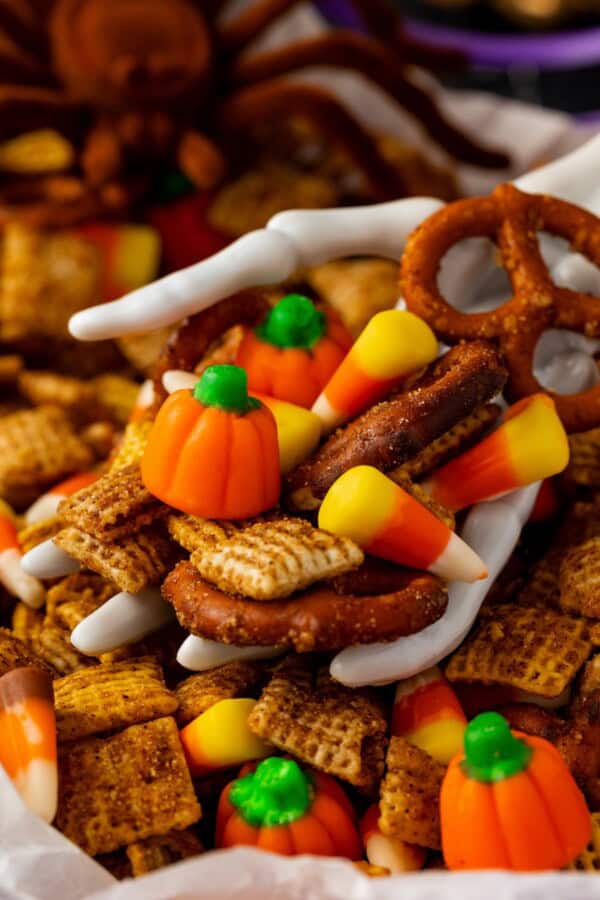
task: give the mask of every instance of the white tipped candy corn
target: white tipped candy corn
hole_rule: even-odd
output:
[[[475,552],[431,512],[378,470],[369,466],[357,466],[347,471],[334,482],[323,501],[319,513],[319,528],[351,538],[368,553],[416,569],[423,569],[448,580],[471,582],[487,577],[487,569]]]
[[[43,585],[34,577],[23,570],[22,565],[23,557],[12,512],[9,506],[0,500],[0,582],[10,594],[18,598],[30,607],[36,609],[43,605],[45,598],[45,591]]]
[[[37,578],[49,578],[62,577],[79,571],[81,567],[79,562],[75,560],[60,548],[55,545],[52,539],[48,539],[30,550],[22,557],[21,567],[24,572]]]
[[[360,831],[366,856],[370,864],[388,869],[392,875],[406,872],[417,871],[423,868],[427,853],[425,849],[414,844],[407,843],[401,839],[382,834],[378,824],[380,811],[377,803],[371,805],[361,820],[360,825]]]
[[[88,486],[98,479],[99,475],[92,472],[78,474],[58,484],[37,499],[28,509],[25,514],[25,521],[27,525],[32,525],[50,518],[56,514],[60,502],[67,497]]]

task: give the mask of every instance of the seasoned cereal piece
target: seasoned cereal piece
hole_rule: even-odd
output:
[[[43,619],[43,615],[39,610],[35,610],[20,601],[19,601],[14,608],[11,622],[13,634],[26,643],[32,644],[39,634],[42,627]]]
[[[53,516],[49,518],[25,527],[19,531],[18,539],[23,552],[25,553],[47,540],[51,539],[62,529],[63,524],[59,516]]]
[[[229,537],[239,533],[240,526],[231,522],[209,520],[186,514],[181,515],[169,515],[167,522],[169,533],[177,543],[190,552],[201,551],[218,546]]]
[[[416,455],[401,465],[388,475],[395,480],[402,474],[412,479],[418,478],[441,466],[449,459],[459,454],[478,441],[493,425],[497,420],[502,410],[495,404],[491,403],[483,406],[467,417],[459,422],[450,430],[432,442]]]
[[[190,558],[203,577],[217,585],[220,590],[258,600],[272,600],[286,597],[322,579],[329,578],[357,568],[363,562],[364,553],[352,540],[315,528],[305,520],[282,517],[278,519],[250,524],[219,543],[194,552]]]
[[[108,542],[104,542],[73,527],[64,528],[55,538],[55,543],[85,566],[100,574],[113,583],[121,590],[136,593],[146,587],[159,583],[174,564],[177,558],[174,552],[174,546],[160,527],[151,525],[132,536]]]
[[[8,385],[16,385],[18,378],[24,367],[24,361],[22,357],[16,354],[4,354],[0,356],[0,385],[4,387]]]
[[[187,828],[200,818],[201,810],[196,798],[174,718],[167,717],[131,727],[108,738],[86,738],[61,745],[59,752],[59,805],[55,826],[89,855],[95,855],[107,853],[153,836]]]
[[[35,637],[33,644],[36,653],[57,672],[62,675],[67,675],[95,664],[95,660],[78,652],[71,642],[69,631],[53,623],[46,619]]]
[[[125,849],[121,849],[111,853],[100,855],[95,857],[95,861],[113,875],[118,881],[133,877],[132,867]]]
[[[95,666],[72,674],[57,680],[54,685],[57,728],[59,740],[68,741],[96,734],[116,731],[125,727],[172,714],[177,708],[176,696],[166,688],[161,668],[155,660],[149,657],[143,657],[135,660]]]
[[[261,695],[249,719],[250,728],[254,733],[288,753],[313,766],[357,786],[369,789],[374,788],[383,771],[387,724],[380,705],[368,691],[347,688],[332,680],[325,668],[314,674],[311,670],[312,659],[304,657],[287,657],[277,668]]]
[[[40,668],[55,676],[56,672],[51,666],[38,656],[30,649],[29,645],[7,629],[0,628],[0,677],[14,668],[29,666]]]
[[[164,835],[150,838],[129,845],[126,852],[131,865],[133,876],[137,877],[147,873],[167,866],[182,860],[197,856],[204,852],[204,848],[201,842],[192,829],[187,829],[183,831],[174,831]]]
[[[117,341],[119,348],[125,358],[142,374],[151,377],[154,366],[163,350],[166,343],[173,329],[172,325],[148,332],[120,337]]]
[[[567,868],[574,871],[582,871],[594,873],[600,871],[600,812],[595,812],[591,814],[592,826],[592,833],[589,844]]]
[[[221,700],[245,696],[250,696],[264,673],[264,666],[258,662],[241,660],[228,663],[210,670],[193,675],[185,679],[176,686],[175,693],[179,706],[177,713],[178,725],[183,726]]]
[[[34,406],[52,405],[60,407],[71,417],[81,421],[88,421],[97,412],[97,406],[94,388],[90,383],[74,377],[63,375],[50,371],[25,371],[20,375],[18,384],[21,394]]]
[[[571,682],[591,652],[585,621],[545,609],[533,608],[527,609],[509,603],[491,609],[489,615],[482,619],[471,634],[452,656],[446,669],[446,676],[453,682],[476,682],[505,685],[545,697],[558,697]]]
[[[0,495],[13,505],[21,506],[35,499],[43,489],[59,481],[68,475],[88,468],[92,461],[92,453],[76,434],[63,411],[55,407],[40,407],[35,409],[16,412],[0,420]]]
[[[168,512],[169,508],[148,491],[142,482],[139,466],[134,464],[113,473],[107,473],[90,485],[65,498],[59,506],[58,513],[65,523],[94,536],[101,541],[111,541],[126,535],[133,535],[142,528]]]
[[[572,548],[566,552],[561,564],[559,574],[560,606],[564,610],[593,618],[600,618],[600,537],[594,537]]]
[[[600,488],[600,427],[592,430],[569,436],[570,456],[568,467],[565,471],[564,476],[567,481],[575,485],[596,488]]]
[[[379,827],[383,833],[422,846],[438,850],[441,846],[439,811],[439,795],[446,767],[432,758],[423,750],[400,737],[391,737],[386,758],[386,773],[380,787],[380,812]]]
[[[136,402],[140,387],[138,383],[133,380],[117,374],[101,374],[92,380],[92,385],[97,402],[104,412],[106,417],[118,425],[125,426],[128,421]]]
[[[116,472],[133,464],[141,462],[147,443],[149,434],[153,423],[149,420],[130,422],[125,429],[122,441],[110,463],[110,472]]]
[[[381,311],[393,308],[399,296],[398,275],[398,264],[392,260],[362,258],[331,261],[308,270],[305,277],[312,288],[318,292],[319,296],[337,311],[352,334],[357,336],[372,316]]]
[[[48,618],[62,627],[71,631],[88,615],[92,613],[115,594],[115,587],[97,574],[88,572],[76,572],[64,578],[48,590],[46,607]]]

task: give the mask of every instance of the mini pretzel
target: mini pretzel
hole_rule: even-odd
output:
[[[299,652],[337,650],[354,644],[387,641],[418,632],[440,618],[446,608],[447,594],[441,583],[432,576],[397,567],[392,585],[389,575],[385,577],[387,592],[378,594],[340,594],[332,587],[323,584],[317,585],[285,601],[257,602],[225,594],[204,580],[191,563],[182,561],[173,569],[163,584],[163,594],[172,605],[182,626],[194,634],[225,643],[290,647]]]
[[[409,239],[401,265],[401,286],[408,308],[425,319],[448,344],[475,338],[496,339],[503,354],[510,374],[508,392],[515,399],[543,390],[532,371],[536,345],[543,332],[550,328],[570,329],[591,337],[600,337],[600,298],[558,286],[553,282],[541,254],[537,237],[539,231],[545,231],[569,241],[573,251],[581,253],[596,265],[600,265],[600,218],[567,202],[547,196],[526,194],[509,184],[502,184],[489,197],[462,200],[443,208],[418,227]],[[486,236],[495,242],[513,288],[513,297],[493,311],[469,314],[453,308],[441,295],[437,280],[442,259],[455,243],[475,236]],[[559,395],[550,391],[566,429],[570,432],[588,430],[600,424],[600,389],[600,385],[578,394]]]

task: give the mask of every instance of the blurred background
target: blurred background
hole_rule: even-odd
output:
[[[403,15],[406,35],[433,44],[456,48],[465,54],[467,65],[463,71],[444,76],[444,83],[449,86],[483,90],[575,114],[584,121],[600,121],[600,0],[395,0]],[[349,14],[345,0],[325,0],[320,4],[327,17],[338,24],[349,23]]]

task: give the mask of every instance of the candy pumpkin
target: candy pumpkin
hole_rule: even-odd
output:
[[[339,320],[318,310],[306,296],[291,294],[279,301],[256,330],[246,329],[234,362],[246,370],[250,390],[305,407],[309,409],[345,356],[353,342],[351,337]]]
[[[324,856],[340,856],[355,860],[362,857],[362,849],[353,809],[346,795],[334,779],[320,772],[303,770],[295,761],[271,756],[257,765],[244,768],[240,777],[225,788],[219,801],[216,829],[216,847],[223,848],[239,845],[249,845],[288,856],[306,853]]]
[[[185,390],[176,391],[163,404],[152,427],[141,464],[142,480],[147,489],[162,501],[179,510],[206,518],[239,519],[252,517],[268,510],[277,503],[280,491],[280,466],[276,423],[272,413],[256,399],[248,396],[246,374],[242,369],[232,366],[213,366],[206,369],[193,391]]]
[[[442,785],[440,803],[442,842],[445,861],[449,869],[508,869],[530,871],[562,868],[574,859],[588,843],[591,833],[591,818],[584,799],[559,752],[547,740],[511,731],[507,721],[497,712],[485,712],[473,719],[465,729],[464,752],[457,754],[451,762]]]

